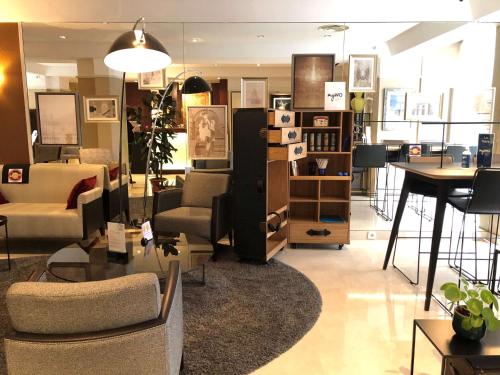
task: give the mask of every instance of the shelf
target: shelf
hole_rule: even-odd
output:
[[[331,155],[348,155],[352,154],[350,152],[346,152],[334,151],[335,152],[329,151],[308,151],[308,154],[314,154]]]
[[[290,198],[290,202],[318,202],[318,199],[310,198],[299,197],[295,197],[291,196]]]
[[[301,126],[302,129],[311,130],[326,130],[330,129],[334,130],[338,130],[342,127],[338,126],[322,126],[324,127],[316,126],[318,127],[310,126]]]
[[[323,181],[323,180],[327,181],[331,180],[332,181],[351,181],[351,176],[290,176],[290,180],[319,180]]]
[[[323,196],[320,198],[320,202],[324,202],[343,203],[348,203],[350,202],[349,199],[345,199],[344,197],[338,196]]]
[[[267,242],[266,256],[267,260],[271,259],[276,253],[286,246],[286,245],[288,241],[286,237],[285,239],[281,240],[276,240],[268,239]]]

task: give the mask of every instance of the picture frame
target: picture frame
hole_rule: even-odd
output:
[[[269,96],[269,108],[290,111],[292,107],[291,104],[291,94],[287,93],[278,93],[274,92],[276,93],[271,93]]]
[[[38,135],[40,140],[40,144],[47,145],[81,145],[81,129],[79,95],[74,92],[35,92],[36,109],[38,126]]]
[[[182,94],[181,124],[177,127],[182,128],[187,128],[188,118],[188,107],[203,106],[211,106],[211,92],[200,92],[202,93],[190,94]]]
[[[227,160],[228,156],[228,140],[227,117],[227,105],[213,105],[211,106],[192,106],[188,107],[188,122],[187,126],[188,140],[188,155],[191,160]]]
[[[378,55],[373,55],[358,54],[349,56],[349,92],[376,92],[377,74],[377,63]]]
[[[85,123],[116,123],[120,121],[119,117],[120,105],[118,96],[91,96],[87,97],[84,97],[84,105]]]
[[[310,109],[317,110],[323,110],[324,106],[325,87],[325,83],[334,81],[335,63],[335,54],[292,54],[292,110],[306,110]],[[316,79],[312,80],[309,78],[314,74]]]
[[[406,93],[406,99],[405,120],[416,121],[438,121],[442,119],[443,99],[443,93],[424,93]]]
[[[138,73],[138,86],[140,90],[157,90],[164,89],[167,83],[166,74],[165,68],[161,70],[152,72]]]
[[[268,78],[256,77],[243,77],[241,80],[241,108],[268,108]]]
[[[406,113],[406,102],[407,94],[412,91],[404,88],[383,88],[383,100],[382,131],[391,131],[396,130],[406,124],[404,124]],[[401,120],[401,123],[396,122]]]

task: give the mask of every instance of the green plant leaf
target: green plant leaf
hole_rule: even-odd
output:
[[[493,332],[494,332],[500,328],[500,322],[497,318],[493,317],[493,318],[485,322],[488,322],[486,323],[488,331]]]
[[[452,282],[446,282],[448,283],[444,283],[440,288],[441,291],[445,291],[446,289],[455,287],[458,288],[457,284]]]
[[[483,324],[484,320],[480,317],[470,318],[471,322],[471,326],[474,328],[480,328]]]
[[[470,300],[466,301],[466,304],[469,311],[472,315],[479,316],[481,313],[483,309],[483,302],[480,300],[476,298],[471,298]]]
[[[472,326],[470,318],[465,318],[464,320],[463,318],[461,325],[464,330],[469,330],[473,327]]]
[[[485,289],[481,291],[480,295],[483,302],[489,305],[493,304],[494,308],[498,311],[499,306],[498,305],[498,301],[497,299],[490,290]]]
[[[467,293],[463,291],[460,291],[460,299],[461,301],[465,301],[468,297]]]
[[[452,302],[458,302],[460,299],[461,295],[460,290],[456,284],[449,283],[451,284],[447,285],[444,291],[445,298]]]
[[[471,290],[467,290],[467,294],[472,298],[477,298],[479,297],[479,293],[476,290],[470,289]]]

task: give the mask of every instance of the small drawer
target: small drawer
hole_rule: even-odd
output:
[[[281,147],[268,147],[268,160],[275,160],[292,161],[304,158],[307,156],[307,146],[306,142],[299,142],[301,143],[296,143]]]
[[[295,112],[289,111],[278,110],[268,111],[268,125],[271,125],[275,127],[295,127]]]
[[[289,144],[294,143],[302,141],[301,140],[302,129],[298,127],[291,128],[284,128],[272,130],[268,130],[268,143],[279,144]]]
[[[323,243],[346,244],[350,242],[349,237],[349,232],[347,223],[339,224],[315,223],[290,223],[289,242],[292,243]]]

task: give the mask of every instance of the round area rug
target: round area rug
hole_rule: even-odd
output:
[[[296,270],[276,260],[271,260],[267,265],[257,265],[239,262],[233,254],[224,254],[215,262],[207,262],[206,267],[206,286],[201,286],[195,282],[201,280],[201,268],[183,274],[184,332],[184,355],[185,367],[181,374],[246,374],[264,365],[290,348],[313,326],[320,314],[322,302],[318,290],[308,278]],[[26,280],[32,270],[46,261],[47,257],[34,257],[14,260],[13,273],[0,272],[0,374],[6,372],[3,351],[3,338],[8,327],[8,321],[5,303],[5,294],[8,287],[13,281]],[[0,261],[0,268],[5,264]]]

